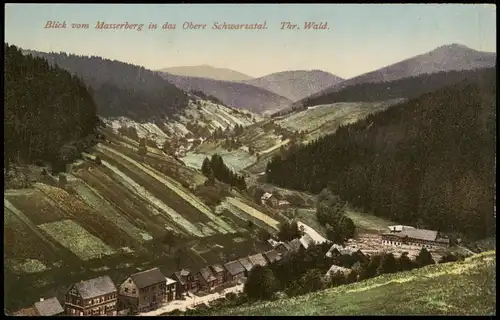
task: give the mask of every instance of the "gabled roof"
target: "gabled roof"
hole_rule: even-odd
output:
[[[186,269],[182,269],[182,270],[174,272],[175,278],[183,285],[186,283],[187,279],[187,277],[191,274],[190,270]]]
[[[201,278],[203,278],[206,282],[215,281],[216,279],[216,278],[209,267],[205,267],[201,269],[200,268],[199,274],[200,272]]]
[[[178,282],[174,280],[167,277],[165,277],[166,285],[170,285],[175,283]]]
[[[143,288],[151,286],[160,283],[165,283],[165,277],[158,268],[155,268],[144,271],[133,274],[130,276],[135,284],[138,288]]]
[[[387,235],[396,236],[402,238],[407,237],[409,238],[422,240],[429,241],[435,241],[437,237],[438,233],[438,232],[434,230],[420,229],[404,229],[400,232],[394,233],[386,233],[382,235]]]
[[[83,299],[87,299],[101,296],[106,294],[113,293],[117,291],[117,289],[115,285],[109,276],[102,276],[100,277],[80,282],[75,284],[75,287]]]
[[[250,256],[249,257],[250,262],[255,266],[259,265],[262,266],[266,266],[268,263],[265,257],[260,253]]]
[[[272,196],[273,198],[273,194],[268,192],[266,192],[261,196],[261,200],[267,200],[271,198]]]
[[[51,298],[37,302],[34,305],[37,311],[40,316],[51,316],[63,313],[64,309],[59,302],[57,298],[53,297]]]
[[[229,263],[224,264],[225,269],[227,270],[230,275],[236,275],[244,272],[245,270],[245,269],[239,261],[235,260],[236,261],[227,262]]]
[[[333,274],[339,272],[341,272],[345,274],[346,276],[346,274],[351,272],[351,269],[350,269],[335,265],[332,265],[325,275],[325,277],[330,277],[332,273]]]
[[[239,259],[238,260],[243,267],[244,267],[246,271],[250,271],[253,267],[253,265],[251,261],[250,261],[248,257],[244,257]]]
[[[281,260],[281,255],[275,250],[268,250],[270,251],[266,251],[264,254],[267,260],[271,263],[273,263],[277,261]]]
[[[214,264],[214,265],[209,266],[214,273],[221,273],[225,271],[224,267],[222,265],[218,264]]]

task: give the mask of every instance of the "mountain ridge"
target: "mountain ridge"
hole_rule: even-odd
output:
[[[210,65],[206,64],[201,65],[168,67],[156,70],[156,71],[169,73],[174,75],[183,76],[206,78],[217,80],[228,81],[241,81],[250,80],[254,78],[254,77],[245,74],[228,68],[224,68],[214,67]]]

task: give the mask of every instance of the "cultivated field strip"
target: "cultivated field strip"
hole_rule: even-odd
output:
[[[59,210],[58,207],[53,205],[46,197],[43,193],[36,189],[34,189],[28,194],[13,194],[11,193],[4,195],[13,205],[27,216],[33,223],[37,225],[61,220],[65,218],[64,213]]]
[[[98,238],[87,231],[78,224],[71,220],[63,220],[55,222],[40,225],[39,227],[65,247],[71,251],[82,260],[87,260],[100,258],[103,256],[115,254],[115,251]]]
[[[203,237],[204,235],[196,226],[187,220],[174,210],[168,206],[143,187],[137,183],[115,167],[106,161],[102,160],[102,164],[109,169],[119,177],[119,181],[126,187],[150,203],[154,206],[159,210],[169,216],[181,229],[185,229],[187,231],[191,234],[198,237]]]
[[[29,218],[27,217],[19,210],[7,199],[4,196],[4,207],[11,211],[17,218],[21,221],[35,234],[48,246],[55,250],[57,249],[48,238],[47,238],[39,231],[37,226],[31,222]]]
[[[154,172],[157,171],[147,165],[143,165],[134,160],[129,157],[118,152],[108,147],[103,145],[99,145],[99,148],[114,154],[114,155],[118,156],[132,164],[141,170],[157,180],[173,191],[179,196],[184,199],[201,212],[203,213],[210,219],[220,227],[221,233],[235,233],[236,231],[229,226],[226,222],[221,219],[213,214],[210,209],[195,196],[181,189],[181,187],[176,185],[177,184],[168,178],[162,177],[159,172]],[[223,229],[226,232],[222,232]]]
[[[227,197],[226,200],[227,201],[238,208],[242,210],[248,214],[264,222],[270,226],[277,230],[279,230],[279,222],[265,214],[264,214],[257,210],[240,201],[239,199],[232,197]]]
[[[144,229],[149,231],[154,237],[159,237],[163,235],[166,229],[175,229],[175,223],[170,219],[158,214],[154,215],[153,210],[157,211],[154,207],[132,191],[128,189],[117,181],[118,177],[114,173],[110,172],[102,166],[98,166],[90,171],[83,170],[77,174],[80,178],[106,198],[107,200],[111,201],[116,208],[121,210],[128,219]],[[187,235],[183,230],[179,233]]]
[[[145,231],[138,228],[116,211],[114,207],[107,202],[98,192],[85,184],[84,182],[79,181],[72,184],[79,196],[81,198],[96,211],[100,213],[117,227],[121,229],[139,243],[143,243],[152,239],[152,237]]]
[[[138,243],[134,241],[120,229],[116,229],[115,226],[100,214],[81,200],[69,194],[66,190],[39,183],[35,183],[35,187],[46,195],[48,200],[55,206],[61,209],[61,211],[65,213],[66,219],[72,219],[93,235],[103,240],[108,245],[114,248],[128,247],[132,247]]]

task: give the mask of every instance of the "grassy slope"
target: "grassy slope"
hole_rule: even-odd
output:
[[[69,181],[64,188],[53,185],[55,178],[37,176],[39,181],[34,188],[14,191],[7,190],[4,197],[12,203],[17,214],[10,210],[4,218],[5,224],[4,232],[6,267],[6,289],[9,293],[6,299],[6,308],[17,309],[31,304],[42,296],[57,296],[62,299],[67,287],[74,282],[106,274],[110,275],[116,283],[120,283],[126,275],[145,268],[159,266],[166,276],[177,269],[174,254],[161,245],[152,242],[161,238],[166,228],[181,229],[159,206],[140,195],[146,191],[174,210],[185,219],[200,227],[203,232],[212,229],[203,239],[185,233],[186,238],[182,243],[186,245],[187,252],[182,256],[181,267],[196,269],[212,263],[226,262],[252,253],[269,249],[258,240],[257,228],[248,229],[247,223],[239,218],[240,212],[225,211],[220,217],[200,201],[186,185],[194,186],[202,184],[205,179],[199,172],[190,169],[173,159],[153,150],[143,159],[138,155],[137,146],[126,139],[108,133],[107,138],[113,141],[95,149],[94,153],[138,183],[143,190],[130,190],[123,184],[124,180],[103,164],[98,166],[90,160],[81,161],[68,177]],[[116,254],[99,259],[83,261],[47,234],[39,225],[69,219],[73,221],[114,250]],[[33,264],[32,273],[18,271],[28,263]],[[238,232],[224,234],[220,232],[227,225]],[[36,265],[42,265],[47,268],[34,274]],[[235,193],[231,195],[246,203],[244,196]],[[43,238],[49,238],[50,246],[45,243]],[[125,247],[134,252],[122,252]],[[109,147],[119,153],[111,152]]]
[[[430,266],[412,271],[378,277],[357,283],[338,287],[302,296],[265,303],[259,303],[214,311],[217,315],[243,315],[248,316],[263,315],[267,316],[284,315],[302,316],[327,315],[492,315],[496,313],[496,260],[495,251],[490,251],[468,258],[462,262],[450,263]]]

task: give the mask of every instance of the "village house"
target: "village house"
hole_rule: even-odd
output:
[[[289,201],[285,200],[279,200],[277,204],[277,206],[281,209],[285,209],[290,207],[291,205],[291,203]]]
[[[241,264],[241,263],[236,260],[224,264],[224,267],[226,271],[225,276],[225,281],[228,282],[232,282],[237,281],[243,278],[245,273],[245,269]]]
[[[278,199],[271,193],[265,192],[261,197],[261,202],[264,206],[265,205],[272,207],[276,207],[278,204]]]
[[[245,257],[238,259],[238,262],[243,266],[245,270],[244,275],[245,277],[249,277],[248,276],[250,272],[253,267],[253,265],[249,259],[248,257]]]
[[[152,269],[136,273],[129,276],[119,287],[118,306],[120,310],[125,309],[130,309],[132,313],[149,311],[155,309],[166,301],[167,296],[166,283],[166,278],[157,267]]]
[[[57,298],[53,297],[48,299],[40,298],[40,301],[36,302],[33,306],[28,308],[22,309],[12,314],[15,316],[60,316],[64,315],[64,309],[60,303]]]
[[[201,269],[200,269],[198,273],[198,276],[200,289],[205,290],[210,290],[216,286],[217,280],[217,279],[210,268],[211,267],[205,267]]]
[[[190,270],[186,269],[182,269],[181,271],[177,271],[172,275],[172,279],[176,281],[177,285],[176,287],[176,291],[177,297],[180,297],[189,291],[196,291],[198,287],[197,280],[194,274],[192,274]]]
[[[441,248],[449,246],[449,239],[439,237],[439,231],[411,228],[402,228],[400,229],[392,229],[397,231],[388,232],[381,235],[382,239],[382,244],[384,245],[415,248]]]
[[[268,263],[271,264],[277,262],[279,262],[282,258],[280,254],[275,250],[274,249],[272,250],[266,251],[264,254],[264,256]]]
[[[65,309],[66,315],[75,316],[90,316],[94,315],[111,316],[116,316],[117,294],[117,288],[109,276],[102,276],[100,277],[80,282],[71,286],[65,297]]]
[[[287,254],[291,252],[291,248],[289,244],[287,243],[282,243],[278,244],[275,248],[275,250],[283,257],[287,255]]]
[[[345,276],[348,275],[351,271],[351,269],[350,269],[335,265],[332,265],[329,269],[325,275],[325,279],[328,280],[329,280],[331,276],[337,273],[341,273]]]
[[[252,255],[248,257],[253,266],[254,267],[258,265],[263,266],[267,266],[268,264],[268,262],[264,256],[260,253],[254,255]]]
[[[167,297],[166,301],[169,302],[176,299],[176,286],[177,282],[174,280],[167,277],[165,277],[166,285],[166,297]]]
[[[354,245],[342,246],[337,244],[333,244],[325,255],[329,258],[333,257],[334,254],[333,254],[335,250],[338,251],[339,254],[344,255],[352,255],[353,253],[358,251],[359,249],[358,247]]]
[[[297,252],[301,249],[302,245],[299,239],[294,239],[286,244],[288,245],[288,246],[291,252]]]
[[[215,264],[209,266],[210,269],[214,275],[216,279],[216,286],[221,285],[224,283],[225,279],[225,270],[223,266],[219,264]]]

